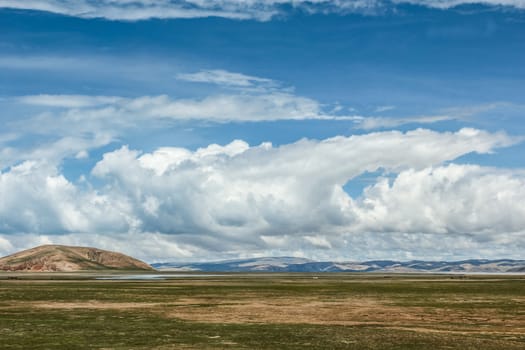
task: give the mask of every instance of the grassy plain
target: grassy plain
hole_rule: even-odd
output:
[[[96,280],[89,274],[16,275],[5,273],[0,275],[0,349],[273,349],[505,349],[525,349],[525,276],[492,276],[341,274],[257,274],[175,278],[164,280]]]

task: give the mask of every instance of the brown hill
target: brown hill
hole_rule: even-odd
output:
[[[96,270],[154,270],[151,266],[141,261],[120,253],[87,247],[79,247],[56,245],[44,245],[26,250],[1,258],[0,259],[0,270],[9,271],[52,272],[52,271],[63,272],[85,271]]]

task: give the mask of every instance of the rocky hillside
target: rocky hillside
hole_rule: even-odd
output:
[[[51,271],[64,272],[84,271],[97,270],[154,270],[151,266],[141,261],[120,253],[114,252],[88,247],[79,247],[56,245],[44,245],[7,256],[0,259],[0,270],[9,271],[53,272]]]

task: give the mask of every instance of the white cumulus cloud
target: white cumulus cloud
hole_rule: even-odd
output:
[[[524,230],[525,199],[525,183],[524,174],[519,172],[506,171],[472,165],[458,165],[453,164],[446,166],[432,167],[420,170],[409,169],[402,172],[390,183],[387,179],[381,179],[375,184],[367,188],[355,207],[355,212],[358,218],[355,230],[361,231],[454,234],[482,234],[492,235],[504,232],[520,232]]]
[[[46,233],[87,232],[96,232],[113,226],[112,230],[128,230],[133,227],[133,218],[125,216],[128,211],[126,201],[114,202],[106,195],[99,194],[95,191],[83,191],[70,182],[54,167],[44,163],[38,163],[34,161],[26,161],[0,174],[0,195],[2,199],[0,203],[0,232],[7,233],[32,232]]]
[[[294,252],[314,256],[316,251],[333,250],[342,257],[357,249],[354,245],[363,244],[385,254],[389,248],[405,245],[409,254],[415,243],[436,247],[436,254],[442,254],[450,245],[440,246],[440,236],[457,236],[468,248],[494,242],[508,247],[511,243],[501,238],[524,234],[525,228],[525,177],[520,171],[499,170],[471,165],[444,164],[470,152],[489,153],[519,141],[503,133],[491,133],[467,128],[454,132],[440,132],[418,129],[404,133],[393,131],[346,137],[340,136],[319,141],[306,139],[277,147],[269,143],[252,146],[240,140],[224,145],[211,145],[195,150],[173,147],[162,147],[148,154],[125,147],[106,153],[91,171],[101,184],[95,187],[86,181],[76,184],[66,179],[56,166],[27,160],[0,173],[0,232],[3,250],[23,245],[16,237],[29,234],[37,244],[41,239],[91,245],[96,234],[98,242],[110,245],[121,237],[134,237],[133,242],[124,240],[114,247],[151,258],[172,255],[178,259],[202,256],[232,257],[241,254],[281,251],[293,246]],[[359,198],[352,198],[342,187],[360,174],[381,170],[395,175],[392,182],[381,178],[365,189]],[[136,248],[136,241],[145,241],[146,237],[158,240],[143,252]]]
[[[112,189],[118,196],[127,198],[134,203],[144,230],[177,233],[195,231],[242,235],[252,233],[267,235],[273,232],[299,233],[346,230],[357,222],[355,204],[342,188],[348,181],[366,171],[375,171],[381,168],[395,172],[407,169],[422,169],[445,162],[471,152],[487,153],[498,147],[509,145],[514,141],[504,134],[492,134],[472,129],[463,129],[455,133],[438,133],[427,130],[417,130],[406,133],[394,132],[373,133],[361,136],[337,137],[321,141],[305,140],[276,148],[267,143],[252,147],[239,140],[225,146],[214,145],[191,152],[185,149],[165,148],[151,154],[141,154],[125,147],[105,155],[93,170],[93,174],[113,184]],[[154,220],[141,206],[149,198],[155,198],[157,202]]]

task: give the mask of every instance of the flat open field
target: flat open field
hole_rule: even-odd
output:
[[[174,278],[165,280],[94,280],[90,274],[15,275],[5,273],[0,275],[0,349],[477,349],[525,349],[525,276],[429,276],[360,274],[253,274]]]

